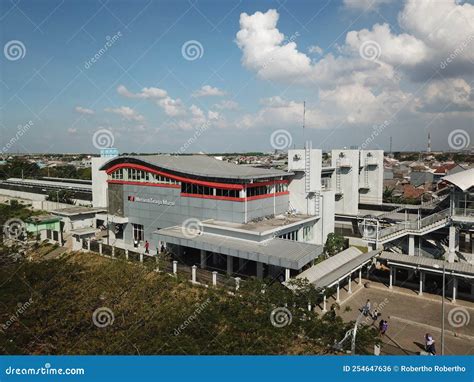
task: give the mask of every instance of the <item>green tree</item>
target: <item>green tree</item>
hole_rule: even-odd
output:
[[[324,248],[324,253],[326,257],[330,257],[340,252],[346,248],[347,248],[346,243],[346,241],[343,236],[335,233],[332,233],[328,234],[326,242]]]

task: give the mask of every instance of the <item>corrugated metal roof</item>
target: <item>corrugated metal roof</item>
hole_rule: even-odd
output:
[[[453,272],[462,273],[468,275],[474,275],[474,265],[468,263],[462,262],[457,262],[451,263],[444,261],[421,256],[411,256],[404,254],[400,254],[389,252],[383,252],[380,257],[380,259],[384,259],[390,262],[406,264],[414,267],[418,266],[427,268],[431,268],[436,271],[441,272],[444,264],[446,272]]]
[[[255,242],[226,236],[211,234],[203,232],[192,237],[184,232],[182,228],[178,226],[159,230],[154,232],[158,239],[173,244],[196,248],[241,258],[292,269],[299,269],[322,254],[323,250],[323,246],[301,242],[298,242],[276,238],[265,242]]]
[[[305,278],[317,288],[324,288],[330,286],[339,280],[355,270],[374,257],[380,254],[382,250],[377,250],[363,253],[355,247],[351,247],[312,267],[298,275],[297,278],[301,279]]]
[[[459,172],[454,174],[443,177],[442,179],[458,187],[463,191],[465,191],[469,189],[474,186],[474,168],[468,170]]]
[[[204,155],[191,155],[187,156],[165,155],[150,155],[148,156],[126,156],[114,158],[103,165],[101,169],[105,169],[114,164],[119,163],[133,161],[139,161],[166,170],[183,174],[188,174],[208,178],[241,179],[270,178],[293,175],[291,173],[274,169],[266,169],[239,165]]]

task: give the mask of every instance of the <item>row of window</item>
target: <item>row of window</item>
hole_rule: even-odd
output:
[[[179,182],[173,179],[163,176],[151,173],[146,171],[133,169],[122,168],[117,170],[110,174],[110,178],[114,180],[124,180],[140,182],[158,183],[171,184],[179,184]]]
[[[230,190],[211,187],[197,185],[195,184],[181,182],[181,192],[183,193],[199,195],[206,195],[219,196],[239,198],[239,190]]]

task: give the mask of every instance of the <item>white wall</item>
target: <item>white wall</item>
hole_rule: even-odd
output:
[[[91,159],[92,163],[91,169],[92,173],[92,203],[93,207],[107,207],[107,194],[108,188],[107,179],[107,175],[105,171],[99,171],[99,168],[105,163],[111,159],[110,157],[95,157]]]
[[[321,218],[315,223],[314,230],[314,235],[313,239],[315,244],[324,245],[326,241],[328,233],[334,233],[335,219],[335,194],[334,190],[329,190],[321,192],[321,208],[320,206],[321,214]]]
[[[365,185],[366,180],[365,176],[367,175],[369,188],[360,192],[359,199],[360,203],[382,204],[383,200],[383,181],[384,173],[383,162],[384,150],[360,150],[360,162],[361,168],[359,180],[360,186]],[[376,166],[370,165],[366,165],[366,158],[373,163],[376,163]],[[371,157],[367,157],[370,152]]]
[[[358,213],[359,193],[359,150],[349,150],[344,149],[340,150],[332,150],[332,166],[336,169],[332,177],[332,189],[336,192],[335,212],[339,214],[348,214],[355,215]],[[338,167],[338,164],[345,162],[350,164],[349,168]],[[337,180],[338,176],[340,180],[340,188],[337,187]],[[343,158],[339,157],[341,153],[345,154]],[[340,195],[336,194],[340,191]]]

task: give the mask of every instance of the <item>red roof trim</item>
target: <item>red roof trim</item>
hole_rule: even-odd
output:
[[[133,181],[117,180],[113,179],[115,180],[108,180],[107,183],[118,184],[136,185],[143,186],[150,186],[157,187],[172,188],[181,189],[180,185],[173,184],[157,183],[143,182]]]

